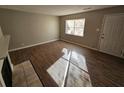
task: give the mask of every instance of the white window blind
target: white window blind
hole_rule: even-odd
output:
[[[65,22],[66,25],[65,32],[67,34],[78,36],[84,36],[84,30],[85,22],[85,18],[81,19],[77,19],[71,20],[66,20],[66,24]]]

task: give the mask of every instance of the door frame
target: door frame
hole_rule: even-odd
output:
[[[111,55],[113,54],[111,54],[107,53],[101,50],[100,49],[101,39],[101,35],[103,32],[104,27],[105,23],[105,20],[107,16],[118,15],[124,15],[124,13],[115,13],[113,14],[108,14],[104,15],[102,22],[102,26],[100,31],[98,39],[99,39],[98,42],[97,47],[98,45],[98,51],[103,52],[101,53],[105,53]],[[117,57],[124,58],[121,56],[117,56]],[[113,55],[114,56],[115,56],[117,55]]]
[[[98,51],[100,51],[101,38],[101,34],[103,33],[104,23],[105,25],[105,19],[107,15],[104,15],[102,22],[101,30],[100,31],[98,39],[98,46],[97,44],[98,48]]]

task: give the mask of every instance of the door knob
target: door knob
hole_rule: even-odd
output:
[[[101,39],[104,39],[104,37],[101,37]]]
[[[104,35],[103,33],[102,35]]]

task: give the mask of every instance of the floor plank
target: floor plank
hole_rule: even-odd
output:
[[[68,55],[64,56],[66,60],[69,60],[69,56],[72,63],[83,70],[88,72],[92,85],[93,86],[99,86],[97,87],[104,86],[112,86],[110,87],[117,86],[124,86],[124,59],[119,58],[103,53],[98,52],[96,51],[81,47],[76,45],[61,41],[56,41],[54,42],[49,43],[41,45],[40,45],[33,47],[20,50],[12,52],[10,52],[10,54],[12,61],[14,64],[15,65],[25,61],[25,60],[29,60],[32,62],[33,66],[39,77],[42,82],[43,86],[50,87],[55,87],[59,85],[55,82],[55,81],[49,74],[47,71],[47,69],[53,65],[57,60],[63,56],[63,49],[71,50],[72,51],[79,55],[83,56],[85,59],[85,64],[84,62],[82,63],[78,60],[81,57],[78,57],[78,59],[75,59],[74,57],[67,53],[67,54]],[[83,65],[84,64],[86,65]]]
[[[63,82],[64,82],[65,77],[64,77],[66,73],[66,69],[68,65],[66,64],[70,63],[66,60],[62,58],[61,58],[57,60],[51,67],[47,69],[47,71],[49,74],[54,80],[58,85],[59,86],[61,87],[64,86]]]
[[[91,87],[92,86],[89,74],[80,69],[71,63],[70,64],[68,75],[66,87],[83,87],[81,86],[86,87]]]

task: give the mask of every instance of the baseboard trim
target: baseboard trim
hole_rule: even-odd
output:
[[[98,51],[109,55],[110,55],[120,58],[124,59],[124,57],[123,56],[119,56],[108,53],[105,52],[101,50]]]
[[[28,48],[39,45],[48,43],[53,42],[58,40],[60,39],[54,39],[52,40],[46,41],[39,43],[31,45],[26,46],[13,49],[10,49],[9,52],[11,52],[23,49]]]
[[[98,49],[89,47],[88,46],[77,43],[63,39],[60,39],[60,40],[70,43],[78,45],[82,47],[83,47],[97,51],[100,51]]]
[[[103,53],[114,56],[119,58],[124,59],[123,57],[114,55],[101,51],[98,49],[89,47],[85,45],[80,44],[73,42],[63,39],[60,39],[60,40],[70,43],[78,45],[82,47],[83,47],[93,50]]]

